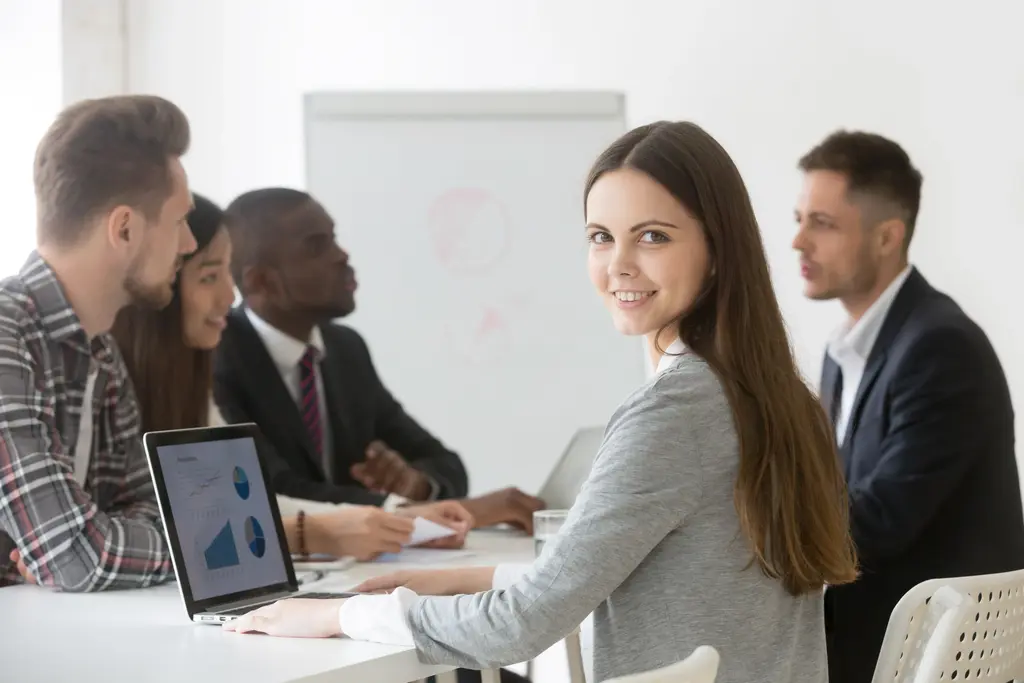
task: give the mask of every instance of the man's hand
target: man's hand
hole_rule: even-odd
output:
[[[34,584],[38,583],[34,575],[31,574],[21,557],[19,551],[15,550],[12,550],[9,555],[10,561],[14,563],[18,572],[26,583]]]
[[[473,516],[477,527],[484,527],[502,523],[508,523],[531,534],[533,530],[533,512],[544,509],[546,504],[538,498],[529,495],[514,487],[510,487],[489,493],[482,496],[461,501]]]
[[[420,595],[449,595],[468,594],[491,590],[493,581],[494,567],[468,567],[464,568],[433,570],[406,570],[370,579],[351,590],[364,593],[390,592],[399,587],[405,587]]]
[[[422,544],[418,547],[442,549],[455,549],[463,547],[466,535],[473,527],[474,521],[472,516],[460,502],[448,501],[403,506],[397,510],[396,514],[409,517],[421,517],[457,531],[455,535],[439,539]]]
[[[411,500],[422,501],[427,499],[431,490],[430,483],[425,474],[411,465],[398,453],[381,441],[375,440],[367,448],[365,461],[351,466],[350,475],[368,489],[386,494],[393,493]]]
[[[414,525],[412,519],[389,513],[373,506],[346,506],[332,512],[310,515],[306,517],[308,550],[312,553],[321,553],[336,556],[351,556],[360,561],[368,561],[383,553],[396,553],[402,551],[402,546],[410,540]]]

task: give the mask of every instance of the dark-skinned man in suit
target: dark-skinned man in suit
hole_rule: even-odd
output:
[[[288,188],[270,188],[246,193],[231,203],[226,213],[234,247],[233,270],[245,303],[232,312],[215,362],[216,391],[229,420],[245,416],[261,425],[278,456],[290,466],[274,481],[282,493],[304,499],[383,505],[390,494],[411,500],[464,499],[469,485],[461,459],[414,421],[382,385],[361,335],[331,321],[354,312],[356,281],[347,253],[336,244],[333,221],[321,205],[306,193]],[[533,510],[540,509],[541,501],[511,488],[463,501],[480,527],[505,522],[529,529]],[[324,409],[318,425],[298,408],[311,408],[313,394]],[[312,355],[312,373],[304,353]]]
[[[920,204],[922,177],[899,144],[873,133],[839,131],[829,136],[798,162],[805,179],[796,211],[798,230],[793,245],[799,253],[805,296],[815,300],[839,299],[848,317],[828,343],[822,372],[821,399],[833,422],[849,489],[851,526],[862,570],[856,583],[826,589],[826,629],[831,683],[870,683],[891,611],[907,590],[926,579],[1000,572],[1024,568],[1024,525],[1014,444],[1014,416],[1004,371],[986,335],[951,298],[932,287],[909,261],[908,251]]]
[[[245,303],[231,312],[215,360],[215,398],[228,422],[252,421],[259,425],[275,456],[273,484],[277,492],[297,499],[379,505],[387,509],[413,501],[457,498],[472,515],[477,526],[508,523],[531,531],[533,511],[543,508],[543,502],[512,487],[468,499],[468,477],[460,458],[418,424],[384,387],[374,367],[365,341],[354,329],[331,322],[354,312],[356,281],[347,253],[337,244],[333,220],[323,207],[305,192],[287,188],[267,188],[242,194],[228,206],[226,218],[234,249],[232,269]],[[480,680],[475,672],[459,671],[460,681]],[[502,671],[502,681],[523,681],[512,672]]]

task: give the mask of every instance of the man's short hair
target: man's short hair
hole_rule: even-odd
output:
[[[237,286],[244,299],[247,293],[244,284],[244,272],[251,267],[268,263],[273,257],[272,250],[268,248],[274,235],[280,227],[280,220],[284,215],[305,205],[313,199],[304,191],[281,187],[272,187],[254,190],[244,193],[231,202],[225,211],[227,224],[232,240],[232,274]]]
[[[880,135],[866,132],[841,130],[833,133],[799,160],[799,168],[805,172],[820,170],[836,172],[846,176],[849,193],[877,198],[896,206],[901,212],[906,228],[906,246],[911,241],[920,205],[922,175],[912,164],[907,152],[897,143]]]
[[[156,96],[131,95],[84,100],[68,107],[59,114],[38,145],[34,166],[34,183],[37,202],[37,238],[39,243],[74,244],[85,237],[89,220],[121,204],[138,208],[148,219],[155,219],[172,191],[169,159],[184,156],[190,144],[190,128],[186,115],[174,103]]]

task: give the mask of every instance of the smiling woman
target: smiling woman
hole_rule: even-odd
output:
[[[587,199],[587,215],[600,217],[604,223],[590,222],[587,226],[588,239],[591,243],[588,261],[590,278],[612,315],[614,326],[625,335],[646,335],[653,365],[679,333],[671,324],[698,297],[704,284],[709,260],[708,248],[700,225],[677,200],[649,175],[636,169],[625,167],[606,172],[593,183]],[[657,216],[634,223],[632,216]]]
[[[161,311],[129,306],[121,311],[112,330],[137,390],[143,425],[148,430],[185,428],[208,424],[212,380],[211,352],[219,342],[226,315],[234,300],[234,286],[230,271],[231,245],[220,208],[196,193],[188,221],[199,248],[186,257],[174,286],[172,303]]]
[[[656,375],[630,395],[610,418],[588,479],[561,528],[528,569],[504,566],[406,572],[366,582],[354,590],[385,595],[358,595],[345,601],[283,602],[257,610],[228,625],[228,630],[296,636],[346,635],[352,638],[417,647],[422,661],[483,669],[531,659],[571,632],[593,611],[595,629],[594,674],[598,681],[663,667],[700,645],[712,644],[723,653],[719,683],[827,681],[822,586],[849,583],[857,574],[848,528],[846,493],[827,418],[796,369],[769,276],[760,234],[746,188],[732,160],[715,140],[695,124],[662,122],[635,129],[611,145],[595,162],[584,191],[590,278],[621,333],[646,336],[655,355]]]

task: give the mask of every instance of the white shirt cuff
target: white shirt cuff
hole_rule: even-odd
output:
[[[342,507],[346,507],[350,504],[343,503],[337,504],[333,503],[292,498],[287,496],[277,495],[276,498],[282,518],[294,516],[301,510],[308,515],[332,512],[337,510]]]
[[[418,595],[407,588],[401,587],[386,595],[361,595],[345,599],[339,610],[339,626],[344,635],[353,639],[391,645],[415,647],[413,637],[407,621],[407,615]]]
[[[506,563],[497,565],[494,569],[492,581],[492,589],[498,590],[508,588],[517,582],[530,568],[532,564]]]
[[[381,507],[384,512],[394,513],[398,508],[411,502],[410,500],[402,496],[392,493],[387,496]]]

